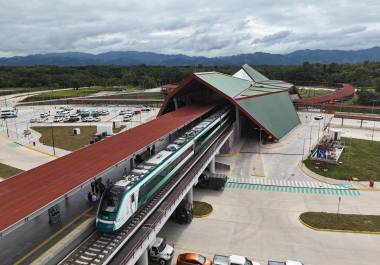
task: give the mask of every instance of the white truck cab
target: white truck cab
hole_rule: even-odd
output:
[[[170,264],[170,262],[173,256],[174,252],[174,248],[166,243],[165,239],[158,237],[157,237],[153,243],[153,244],[149,246],[148,250],[149,258],[152,261],[158,262],[159,265],[165,265]]]
[[[260,265],[258,262],[252,261],[247,258],[243,256],[233,255],[228,256],[218,255],[214,255],[213,261],[213,265]]]

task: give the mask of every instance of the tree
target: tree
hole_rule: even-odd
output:
[[[373,81],[373,85],[376,92],[380,94],[380,76],[379,78],[375,78]]]

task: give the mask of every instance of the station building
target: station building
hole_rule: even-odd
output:
[[[295,85],[277,80],[271,80],[266,77],[253,68],[246,64],[237,72],[233,76],[217,72],[206,72],[194,73],[187,78],[168,95],[161,108],[159,115],[173,111],[187,105],[200,104],[204,104],[209,105],[214,104],[229,105],[234,108],[236,117],[234,129],[234,137],[229,142],[230,147],[242,136],[246,136],[251,134],[258,135],[264,141],[279,141],[301,122],[300,121],[292,102],[292,96],[295,92]]]

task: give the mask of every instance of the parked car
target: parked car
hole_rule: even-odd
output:
[[[134,110],[133,113],[134,115],[141,114],[141,110]]]
[[[91,114],[92,117],[96,117],[100,116],[100,112],[98,111],[92,111]]]
[[[88,116],[90,117],[86,117],[82,119],[82,122],[94,122],[94,117]]]
[[[33,118],[29,121],[32,123],[41,123],[49,121],[48,120],[48,118],[44,117],[46,118]]]
[[[61,117],[55,116],[53,122],[63,122],[63,117]]]
[[[69,119],[71,123],[72,122],[76,122],[80,121],[80,120],[79,116],[73,116],[71,115]]]
[[[182,253],[184,254],[179,254],[177,258],[177,265],[212,265],[212,263],[210,259],[202,255],[195,253]]]
[[[49,117],[49,113],[40,113],[40,118],[44,118]]]
[[[148,112],[152,110],[149,108],[141,108],[142,113],[143,112]]]
[[[109,111],[107,110],[101,110],[100,113],[101,116],[105,116],[109,114]]]
[[[70,106],[64,106],[63,108],[64,110],[69,111],[73,110],[74,109]]]
[[[90,114],[90,111],[86,110],[81,110],[80,109],[79,114],[81,117],[86,117],[90,116],[91,112]]]
[[[132,117],[126,115],[126,116],[123,117],[123,122],[128,122],[132,120]]]
[[[174,248],[168,244],[167,244],[165,239],[158,237],[156,237],[155,241],[148,247],[149,259],[149,260],[154,262],[158,262],[159,265],[165,265],[170,264],[174,253]]]
[[[323,118],[323,116],[322,115],[318,115],[314,117],[314,120],[322,120]]]
[[[17,112],[19,111],[13,107],[5,107],[0,109],[0,118],[6,119],[7,118],[16,118],[17,116]]]
[[[96,122],[100,122],[101,120],[101,118],[99,117],[93,117],[93,121]]]
[[[119,115],[125,115],[126,113],[126,111],[124,110],[120,110],[119,113]]]
[[[268,261],[268,265],[303,265],[303,263],[296,261],[287,260],[287,261],[280,262],[278,261]]]
[[[218,255],[214,255],[213,261],[213,265],[260,265],[260,263],[253,261],[243,256],[233,255],[228,256]]]
[[[64,117],[63,120],[63,122],[71,122],[70,117]]]

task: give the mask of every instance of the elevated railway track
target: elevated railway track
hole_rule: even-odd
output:
[[[158,232],[187,192],[196,182],[198,177],[218,150],[232,133],[231,123],[227,123],[218,129],[207,145],[186,164],[182,167],[174,177],[159,191],[154,196],[146,205],[142,208],[118,231],[114,233],[105,233],[97,231],[93,233],[63,260],[58,264],[69,265],[74,264],[78,265],[109,264],[112,260],[112,264],[133,264],[144,250],[153,234]],[[119,251],[123,250],[123,255],[118,256]],[[117,255],[118,259],[114,259]],[[123,247],[126,244],[127,248]]]

